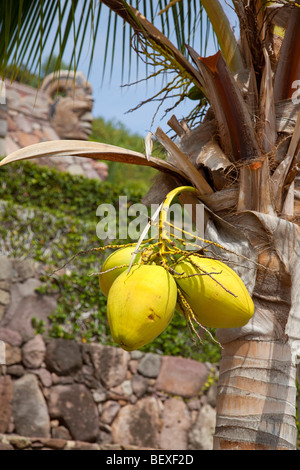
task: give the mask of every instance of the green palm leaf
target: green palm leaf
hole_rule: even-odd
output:
[[[49,65],[54,55],[57,56],[55,68],[58,71],[69,40],[72,44],[72,54],[63,60],[68,63],[70,68],[75,69],[82,54],[83,46],[88,39],[91,43],[89,58],[91,68],[92,62],[95,58],[95,46],[96,38],[106,30],[105,37],[102,43],[104,54],[104,70],[109,64],[112,71],[117,46],[123,51],[123,57],[126,50],[131,51],[131,35],[136,32],[134,22],[124,7],[124,0],[103,1],[97,2],[90,0],[83,2],[79,0],[16,0],[12,2],[8,0],[1,0],[0,17],[0,72],[2,76],[15,75],[22,66],[33,72],[40,71],[42,54],[46,44],[50,46]],[[185,43],[195,47],[201,55],[205,55],[205,48],[211,29],[206,29],[205,34],[201,30],[204,21],[208,21],[201,2],[181,0],[172,6],[160,16],[159,12],[167,6],[169,2],[165,0],[157,2],[146,0],[138,0],[130,3],[136,8],[152,23],[157,23],[161,31],[166,37],[170,37],[180,52],[186,56]],[[121,38],[122,44],[116,43],[118,30],[123,32]],[[129,52],[129,61],[131,66],[131,52]],[[123,62],[123,73],[127,64]],[[130,24],[125,29],[125,23]],[[124,33],[129,28],[130,32]]]

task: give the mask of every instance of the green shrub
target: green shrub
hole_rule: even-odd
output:
[[[92,133],[90,136],[90,140],[115,145],[127,149],[145,154],[145,149],[144,138],[137,134],[131,134],[121,122],[109,121],[105,121],[103,118],[99,117],[94,119],[92,125]],[[145,193],[150,187],[157,170],[145,166],[125,165],[123,163],[113,162],[107,162],[109,169],[109,175],[107,181],[119,185],[126,181],[131,187],[144,192]],[[164,158],[164,153],[161,146],[158,143],[154,142],[154,146],[153,155],[159,156]]]

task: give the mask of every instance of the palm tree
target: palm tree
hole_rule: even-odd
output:
[[[124,0],[103,0],[104,4],[131,26],[136,40],[134,47],[151,63],[166,70],[175,72],[176,79],[163,88],[162,96],[181,84],[183,97],[192,87],[204,107],[197,104],[196,112],[206,111],[200,123],[192,127],[193,119],[178,121],[173,114],[168,123],[181,141],[178,145],[158,127],[155,136],[168,152],[168,161],[93,142],[62,141],[38,144],[18,151],[5,158],[1,164],[47,155],[73,155],[153,166],[158,170],[157,180],[145,198],[147,202],[161,202],[171,189],[186,184],[197,188],[197,197],[192,200],[194,204],[205,203],[206,219],[206,238],[220,243],[233,253],[231,260],[239,260],[236,269],[248,287],[256,307],[254,316],[245,327],[217,330],[217,336],[222,345],[217,403],[217,419],[214,442],[215,449],[295,449],[297,436],[296,419],[296,370],[300,336],[300,293],[298,287],[300,272],[299,201],[300,118],[297,91],[300,74],[300,29],[300,4],[296,1],[232,0],[239,22],[239,40],[235,37],[219,0],[189,1],[189,8],[184,10],[184,0],[159,3],[164,15],[174,14],[178,48],[166,37],[168,21],[162,22],[166,29],[157,29],[153,23],[153,7],[150,11],[150,20]],[[202,57],[186,41],[183,31],[183,14],[187,12],[191,31],[200,8],[205,8],[221,49],[211,57]],[[12,12],[7,20],[2,13],[2,23],[7,25],[4,36],[7,47],[1,49],[2,65],[14,58],[16,64],[20,59],[16,51],[22,50],[22,40],[19,46],[20,18],[31,19],[28,23],[33,28],[33,19],[40,14],[36,2],[24,1],[20,12]],[[17,49],[10,44],[9,37],[14,38]],[[65,36],[58,35],[63,49]],[[54,5],[47,13],[51,20]],[[67,35],[72,30],[70,17]],[[92,12],[87,6],[85,18]]]

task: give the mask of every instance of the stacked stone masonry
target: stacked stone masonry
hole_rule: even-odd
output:
[[[39,278],[42,267],[30,260],[15,260],[0,255],[0,339],[5,345],[6,364],[0,367],[0,449],[128,449],[132,448],[173,450],[198,449],[211,449],[215,424],[216,385],[207,386],[210,377],[215,373],[209,365],[193,360],[136,351],[130,353],[116,347],[93,343],[79,344],[73,340],[57,339],[34,333],[31,323],[32,316],[46,321],[49,314],[56,308],[57,299],[37,293],[35,289],[41,285]]]

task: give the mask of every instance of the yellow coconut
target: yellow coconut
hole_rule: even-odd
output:
[[[198,267],[196,267],[187,260],[180,260],[175,267],[176,273],[184,273],[184,275],[190,275],[198,273],[203,275],[198,275],[187,278],[175,278],[177,282],[194,313],[196,318],[203,326],[217,328],[227,328],[240,327],[246,324],[253,315],[255,307],[247,289],[239,276],[229,267],[220,261],[193,255],[188,258]],[[204,275],[205,272],[211,275]]]
[[[101,291],[106,297],[112,284],[119,275],[126,270],[128,270],[128,266],[118,268],[116,266],[129,265],[134,251],[136,246],[130,246],[128,247],[120,248],[108,256],[104,262],[101,268],[99,276],[99,285]],[[142,254],[138,253],[135,258],[134,263],[140,262],[141,255]]]
[[[111,334],[115,342],[119,344],[122,348],[128,351],[138,349],[152,341],[164,331],[169,324],[173,316],[177,299],[177,286],[172,276],[163,267],[154,264],[150,265],[141,265],[132,267],[129,273],[125,272],[119,275],[112,285],[109,292],[107,303],[107,313]]]

